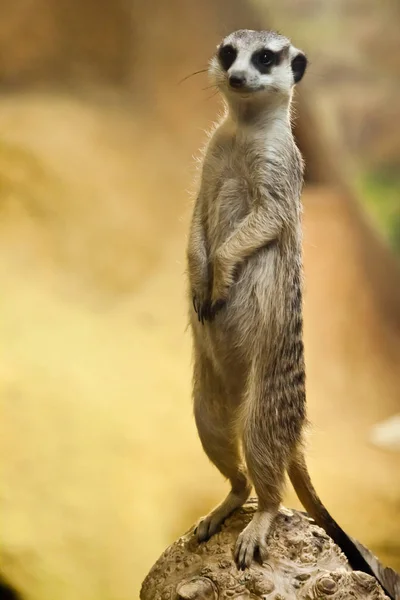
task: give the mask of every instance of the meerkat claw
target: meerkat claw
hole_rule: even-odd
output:
[[[211,320],[211,304],[209,300],[207,300],[202,303],[198,303],[198,310],[196,311],[198,315],[198,319],[203,325],[205,321]]]
[[[211,301],[207,301],[205,304],[205,309],[204,307],[205,312],[205,316],[206,320],[211,321],[212,319],[211,305]]]
[[[204,312],[203,305],[201,304],[199,306],[198,315],[198,319],[203,325],[204,323]]]
[[[207,320],[207,310],[206,303],[203,303],[201,306],[200,313],[201,311],[201,322],[204,326],[204,321]]]

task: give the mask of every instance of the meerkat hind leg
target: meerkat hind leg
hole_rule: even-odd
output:
[[[264,416],[260,415],[257,410],[247,420],[243,433],[243,447],[249,475],[254,485],[258,500],[258,508],[251,521],[239,535],[235,549],[235,560],[238,568],[244,569],[250,566],[253,559],[257,554],[261,562],[265,561],[268,555],[267,540],[273,522],[277,514],[281,502],[285,478],[286,457],[285,446],[279,442],[283,440],[274,440],[270,447],[266,446],[267,435],[262,426],[263,422],[269,422]]]
[[[209,392],[213,394],[212,398],[206,394],[208,389],[197,389],[195,393],[195,419],[200,439],[204,450],[209,458],[224,476],[230,481],[231,489],[226,498],[206,516],[202,518],[197,526],[197,537],[200,542],[205,541],[215,534],[228,516],[245,503],[250,494],[251,486],[239,450],[238,441],[232,433],[232,419],[226,399],[216,397],[217,385],[211,385]],[[210,384],[210,371],[208,371],[207,378],[203,379],[202,383]]]

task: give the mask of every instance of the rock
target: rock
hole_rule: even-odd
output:
[[[205,543],[198,544],[193,527],[162,554],[143,582],[140,595],[140,600],[270,600],[291,600],[295,599],[318,600],[325,598],[332,600],[359,599],[384,599],[385,595],[374,578],[361,572],[353,572],[345,557],[331,539],[304,514],[294,510],[281,509],[271,532],[269,540],[270,556],[268,562],[261,566],[257,561],[245,572],[237,570],[232,554],[237,535],[250,520],[256,508],[256,500],[252,499],[226,521],[220,532]]]

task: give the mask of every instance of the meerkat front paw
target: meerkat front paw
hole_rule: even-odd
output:
[[[217,254],[213,266],[213,282],[211,298],[211,310],[214,315],[225,305],[229,295],[229,291],[234,281],[234,269],[232,268],[225,262]]]
[[[228,298],[230,286],[224,283],[220,283],[218,284],[214,284],[212,293],[211,298],[211,307],[222,307],[226,302]]]
[[[193,293],[192,300],[193,298],[193,306],[194,310],[198,317],[199,323],[200,321],[203,325],[206,320],[211,320],[211,300],[207,299],[203,296],[199,294]]]
[[[222,309],[226,302],[224,299],[217,299],[214,301],[210,298],[210,294],[208,293],[193,290],[192,295],[193,306],[194,310],[198,317],[199,323],[200,321],[203,325],[206,321],[210,322],[214,319],[217,313]]]
[[[213,302],[211,302],[210,309],[210,321],[214,320],[215,316],[223,309],[226,304],[226,300],[220,299]]]
[[[257,552],[262,564],[266,560],[268,556],[267,539],[273,518],[272,513],[265,511],[255,512],[252,520],[239,535],[236,543],[234,556],[238,569],[243,570],[249,568]]]
[[[197,315],[198,315],[198,319],[203,325],[205,321],[212,322],[217,314],[224,306],[226,302],[223,300],[218,300],[214,303],[210,300],[206,300],[203,302],[199,302],[196,297],[193,297],[193,303],[194,309]]]

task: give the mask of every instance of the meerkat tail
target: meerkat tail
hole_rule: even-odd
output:
[[[371,552],[356,540],[349,537],[334,520],[322,503],[311,481],[303,455],[297,453],[288,470],[289,477],[300,501],[308,513],[319,526],[323,528],[344,553],[353,569],[364,572],[375,577],[387,595],[393,600],[400,600],[400,575],[393,570],[382,565]]]

